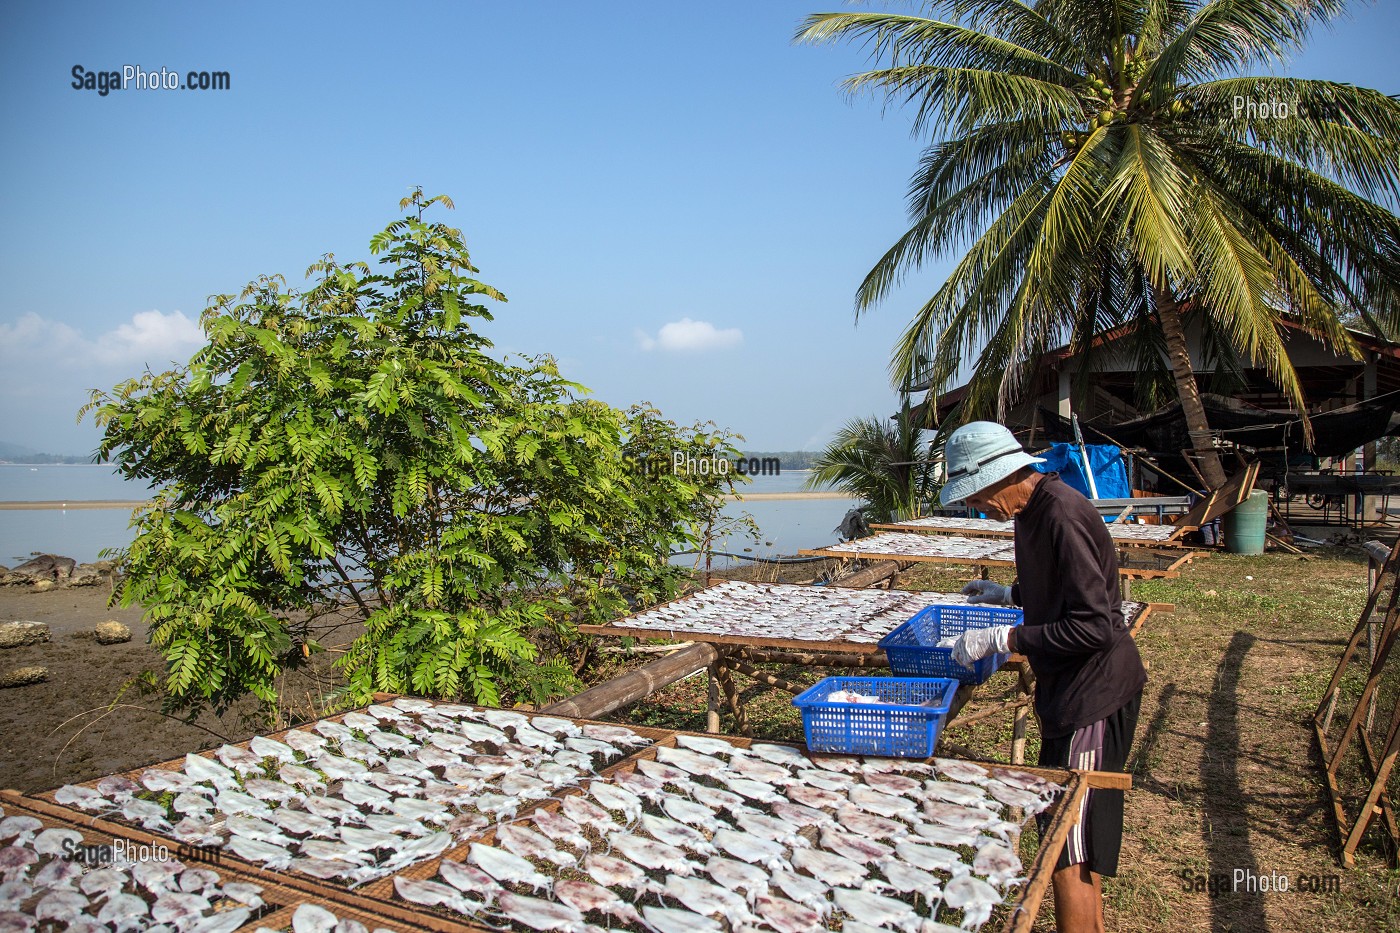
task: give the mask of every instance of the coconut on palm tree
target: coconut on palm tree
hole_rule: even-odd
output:
[[[939,490],[935,481],[932,446],[921,439],[922,432],[907,404],[893,420],[876,416],[851,420],[837,432],[830,444],[813,459],[811,475],[806,482],[806,488],[836,487],[866,501],[862,511],[868,521],[889,522],[899,517],[916,514],[920,505],[933,499]]]
[[[977,358],[959,418],[998,416],[1022,389],[1040,353],[1066,340],[1081,350],[1105,327],[1136,326],[1163,348],[1204,477],[1213,488],[1224,481],[1192,366],[1187,325],[1267,372],[1301,412],[1307,405],[1279,328],[1284,315],[1343,352],[1360,355],[1341,321],[1348,314],[1394,321],[1400,313],[1400,102],[1374,90],[1334,82],[1248,74],[1301,48],[1311,29],[1344,13],[1345,0],[936,0],[925,5],[933,18],[880,12],[813,14],[797,34],[800,41],[864,41],[881,67],[847,79],[848,90],[870,89],[915,108],[915,130],[932,136],[909,186],[910,228],[875,264],[857,292],[857,315],[886,298],[905,272],[938,257],[962,255],[943,286],[919,308],[896,346],[890,370],[899,385],[928,381],[932,393],[946,388],[972,353]]]

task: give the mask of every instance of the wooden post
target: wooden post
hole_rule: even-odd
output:
[[[718,658],[707,667],[707,708],[706,729],[707,733],[720,733],[720,714],[718,681],[720,668],[723,662]]]
[[[622,707],[639,701],[666,686],[705,668],[719,657],[719,651],[713,644],[695,643],[616,678],[597,685],[574,696],[543,707],[539,712],[555,715],[587,719],[598,719]]]
[[[1017,709],[1013,722],[1013,731],[1011,761],[1014,764],[1023,764],[1025,756],[1026,735],[1035,687],[1035,678],[1028,660],[1021,660],[1019,664],[1017,689],[1025,697],[1026,703]]]
[[[716,680],[733,717],[736,731],[744,736],[752,737],[752,730],[750,726],[729,664],[722,660],[718,664]]]
[[[1030,706],[1028,702],[1018,707],[1013,720],[1013,733],[1010,760],[1012,764],[1024,764],[1025,754],[1026,737]]]

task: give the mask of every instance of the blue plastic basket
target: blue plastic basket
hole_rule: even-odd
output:
[[[971,671],[953,660],[951,649],[935,647],[941,639],[960,635],[967,630],[998,625],[1021,625],[1024,613],[1020,609],[977,605],[936,605],[924,609],[883,638],[878,644],[886,653],[892,672],[903,676],[950,678],[966,684],[982,684],[1006,662],[1009,654],[996,654],[977,661]]]
[[[807,746],[812,752],[923,758],[932,756],[959,683],[950,679],[829,677],[822,680],[793,699],[793,705],[802,711]],[[880,697],[881,703],[854,703],[828,702],[827,697],[840,689]]]

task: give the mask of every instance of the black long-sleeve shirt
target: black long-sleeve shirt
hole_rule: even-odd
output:
[[[1011,597],[1024,611],[1024,624],[1015,631],[1015,649],[1027,657],[1036,677],[1035,705],[1044,737],[1063,736],[1106,717],[1131,700],[1146,684],[1146,673],[1134,641],[1125,626],[1118,591],[1118,565],[1115,547],[1099,513],[1082,494],[1062,482],[1053,472],[1040,481],[1015,519],[1015,553],[1018,578]]]

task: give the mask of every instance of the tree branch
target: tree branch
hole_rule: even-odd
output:
[[[359,591],[336,557],[332,556],[330,561],[340,575],[351,595],[362,611],[365,621],[369,620],[373,613],[363,599]]]

